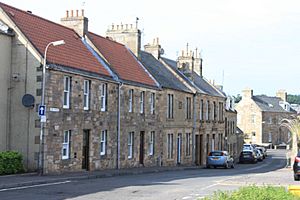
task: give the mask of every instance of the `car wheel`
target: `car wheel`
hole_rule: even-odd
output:
[[[212,166],[214,167],[215,170],[216,168],[216,166]]]
[[[294,174],[294,179],[295,181],[299,181],[299,176],[295,175]]]
[[[232,163],[231,168],[235,168],[234,163]]]
[[[206,165],[206,168],[209,169],[210,169],[210,165]]]

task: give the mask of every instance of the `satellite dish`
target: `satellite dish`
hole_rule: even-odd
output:
[[[25,94],[22,99],[22,102],[23,106],[28,107],[26,108],[34,107],[35,99],[33,95],[29,94]]]

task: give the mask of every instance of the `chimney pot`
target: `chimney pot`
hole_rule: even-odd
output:
[[[133,28],[133,24],[130,24],[130,28],[132,29]]]
[[[84,17],[84,9],[82,9],[81,12],[82,17]]]
[[[111,28],[112,26],[112,30],[114,30],[114,24],[112,24]]]
[[[76,11],[76,17],[80,16],[79,15],[79,11],[77,9]]]
[[[71,10],[71,17],[74,17],[74,12],[75,11]]]
[[[126,24],[126,29],[128,29],[128,24]]]
[[[67,9],[66,14],[66,18],[70,17],[69,16],[69,11]]]

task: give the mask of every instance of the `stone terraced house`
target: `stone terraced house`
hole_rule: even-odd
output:
[[[1,97],[0,102],[0,150],[15,150],[22,153],[26,170],[31,171],[38,169],[40,151],[42,156],[42,168],[44,173],[55,173],[77,171],[159,166],[194,165],[204,165],[207,152],[214,149],[222,149],[226,148],[225,131],[225,104],[226,96],[215,86],[204,79],[202,75],[202,64],[199,56],[195,58],[186,52],[187,57],[175,61],[161,57],[162,51],[158,42],[147,46],[141,51],[141,33],[137,26],[127,25],[116,25],[107,31],[107,38],[88,31],[88,21],[83,11],[68,11],[59,24],[46,20],[27,11],[23,11],[0,2],[0,67],[2,71],[0,82]],[[64,40],[66,44],[59,46],[49,46],[47,53],[47,61],[45,99],[47,120],[45,124],[44,147],[40,144],[40,135],[41,125],[38,110],[42,93],[42,71],[46,45],[59,40]],[[188,63],[196,67],[188,72],[183,68]]]

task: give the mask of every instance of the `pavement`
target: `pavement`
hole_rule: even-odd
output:
[[[37,185],[75,180],[92,179],[110,177],[115,176],[132,175],[148,173],[156,173],[168,171],[176,171],[196,169],[203,168],[198,166],[188,166],[190,167],[182,166],[178,166],[174,167],[147,167],[123,169],[116,169],[96,171],[89,171],[73,172],[56,174],[44,175],[40,175],[37,173],[29,173],[10,175],[6,175],[0,176],[0,190],[11,188],[30,186]]]

